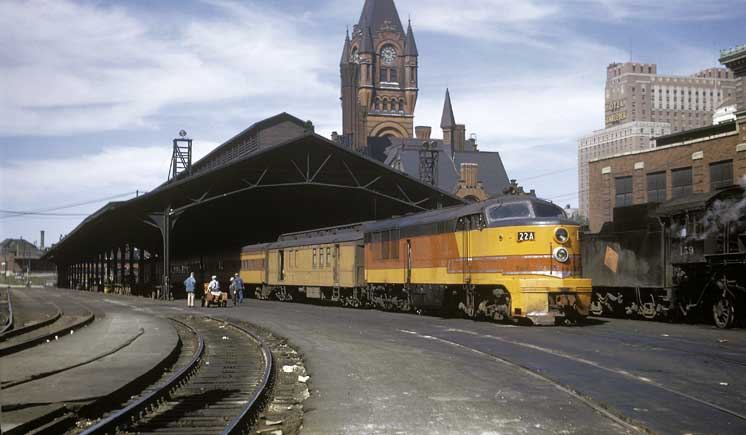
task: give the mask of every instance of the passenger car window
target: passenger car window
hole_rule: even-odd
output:
[[[492,221],[508,219],[529,218],[531,217],[529,206],[527,202],[520,202],[516,203],[499,204],[492,207],[487,210],[487,215],[489,220]]]

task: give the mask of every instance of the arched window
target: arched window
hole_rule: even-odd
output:
[[[383,99],[383,111],[386,112],[388,111],[388,99]]]
[[[381,102],[380,98],[376,98],[375,103],[375,109],[376,111],[380,111],[381,109]]]
[[[399,110],[400,112],[404,112],[405,110],[405,103],[403,99],[402,98],[399,102]]]

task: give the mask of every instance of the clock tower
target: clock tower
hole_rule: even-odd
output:
[[[343,128],[342,143],[357,150],[365,150],[368,145],[368,138],[384,137],[409,138],[414,136],[414,114],[418,93],[418,51],[410,22],[405,32],[393,0],[366,0],[358,24],[353,27],[352,35],[347,34],[340,63],[341,81],[341,98],[343,114]]]

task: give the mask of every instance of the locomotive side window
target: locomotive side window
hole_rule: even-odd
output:
[[[530,218],[531,214],[530,208],[528,202],[515,202],[517,203],[501,204],[495,205],[487,210],[487,215],[490,222],[501,220],[511,219]]]

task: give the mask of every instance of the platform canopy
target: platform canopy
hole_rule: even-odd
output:
[[[314,133],[312,127],[289,115],[283,114],[257,124],[266,129],[284,122],[304,127],[294,137],[272,145],[261,144],[242,154],[237,152],[233,158],[216,159],[217,154],[231,152],[231,144],[247,143],[240,134],[194,165],[200,169],[191,175],[179,177],[140,197],[124,202],[110,203],[86,219],[73,231],[51,249],[46,258],[58,264],[73,264],[77,260],[89,258],[110,248],[127,244],[158,253],[163,245],[163,217],[170,219],[170,257],[174,259],[217,252],[236,251],[248,244],[272,241],[283,233],[385,218],[463,203],[461,199],[341,146]],[[249,129],[242,134],[260,137],[269,130],[253,131]],[[206,164],[205,159],[213,159],[216,164]]]

